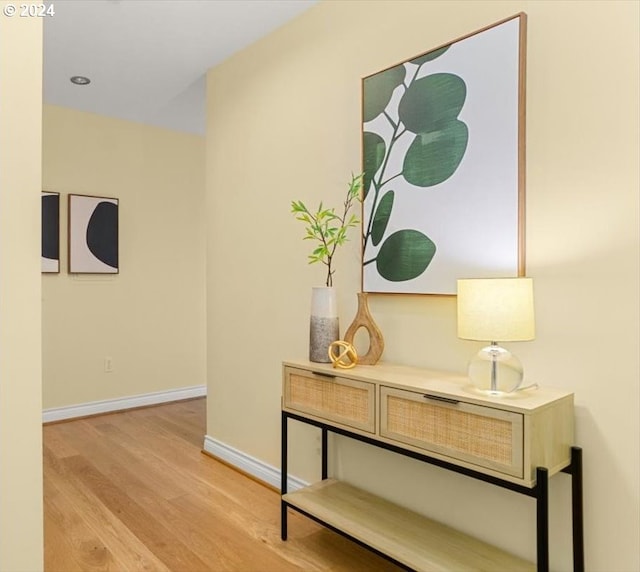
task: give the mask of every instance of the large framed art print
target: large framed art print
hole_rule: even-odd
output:
[[[118,237],[119,201],[115,198],[70,194],[68,207],[69,227],[68,243],[69,251],[69,273],[114,274],[119,273],[119,242]]]
[[[519,14],[362,79],[362,138],[364,179],[362,285],[363,292],[432,294],[455,295],[457,278],[474,277],[508,277],[524,275],[525,76],[526,14]]]

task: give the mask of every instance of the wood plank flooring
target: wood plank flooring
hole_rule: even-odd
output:
[[[213,572],[356,572],[397,572],[397,567],[338,535],[293,512],[289,515],[289,541],[281,542],[279,535],[280,502],[279,494],[201,452],[205,429],[205,398],[48,425],[43,428],[44,466],[45,572],[126,572],[130,571]]]

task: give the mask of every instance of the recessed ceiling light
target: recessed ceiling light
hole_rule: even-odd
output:
[[[88,85],[91,81],[88,77],[82,76],[73,76],[69,79],[73,84],[80,85]]]

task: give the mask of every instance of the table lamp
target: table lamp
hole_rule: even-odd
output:
[[[513,392],[520,386],[523,376],[523,369],[519,360],[509,351],[498,345],[498,342],[525,341],[535,339],[535,327],[532,278],[498,278],[458,279],[457,284],[457,310],[458,338],[490,342],[489,346],[484,347],[469,363],[468,375],[473,385],[481,391],[494,395],[500,395]]]

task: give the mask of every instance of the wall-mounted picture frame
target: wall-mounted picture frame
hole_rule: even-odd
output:
[[[68,267],[69,273],[106,274],[119,274],[119,202],[117,198],[70,194],[68,198]]]
[[[41,196],[41,273],[60,273],[60,194],[55,192],[42,191]]]
[[[362,140],[364,180],[362,266],[362,288],[363,292],[455,295],[457,278],[522,276],[525,271],[524,229],[525,189],[525,100],[526,14],[521,13],[362,79]]]

